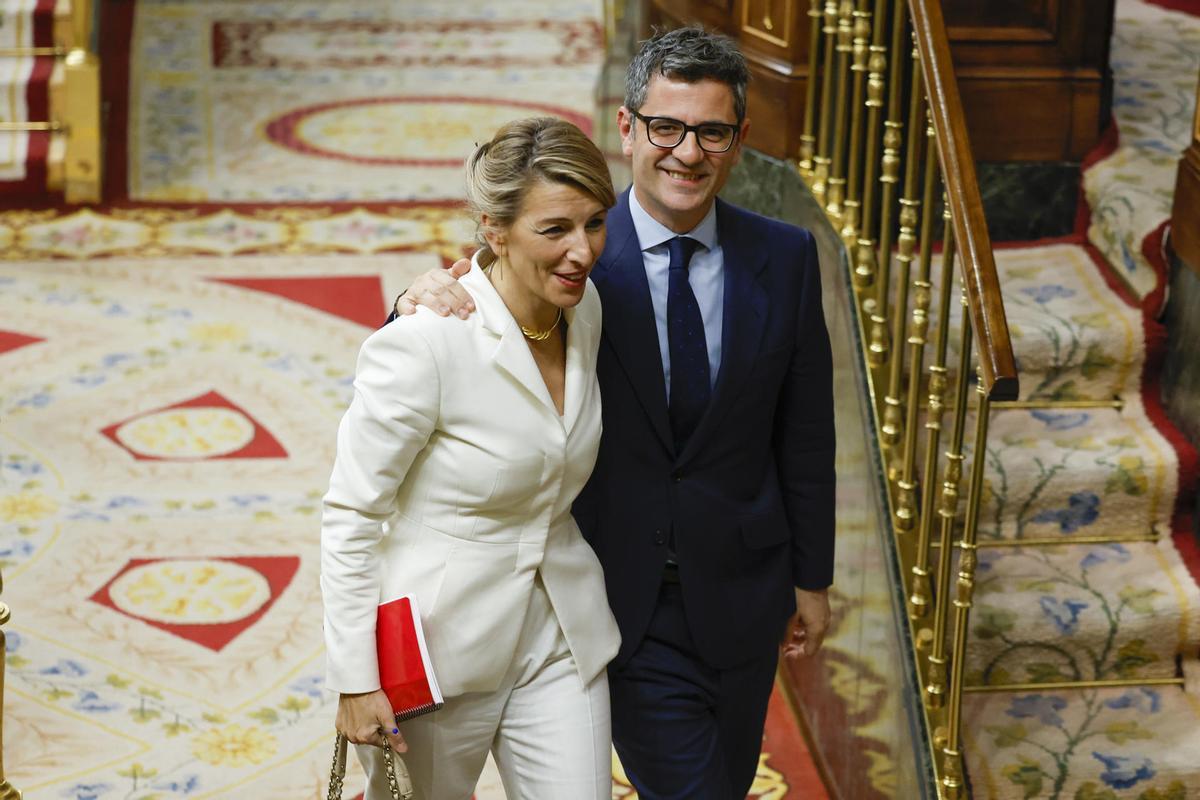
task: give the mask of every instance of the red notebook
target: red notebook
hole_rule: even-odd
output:
[[[381,686],[392,705],[397,723],[441,708],[444,701],[430,662],[416,598],[413,594],[379,605],[376,630],[377,648]]]

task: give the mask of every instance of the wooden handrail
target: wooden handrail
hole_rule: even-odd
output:
[[[1019,387],[1014,355],[985,217],[958,87],[954,75],[949,44],[940,4],[937,0],[907,0],[941,163],[946,199],[949,204],[967,300],[967,310],[977,342],[981,382],[989,400],[1016,400]]]

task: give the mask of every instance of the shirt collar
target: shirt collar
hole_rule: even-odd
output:
[[[676,234],[645,211],[637,200],[636,191],[631,187],[629,194],[629,202],[630,212],[639,243],[640,248],[643,252],[663,244],[679,235],[686,236],[696,240],[710,252],[717,246],[716,202],[714,201],[704,218],[691,230],[682,234]]]

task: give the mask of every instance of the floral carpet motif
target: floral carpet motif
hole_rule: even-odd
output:
[[[1193,800],[1200,795],[1200,784],[1196,779],[1199,748],[1194,741],[1200,726],[1200,700],[1175,688],[1140,687],[1066,692],[1053,691],[969,696],[964,709],[969,765],[975,799],[1001,798],[1095,800]],[[996,752],[996,758],[987,761],[970,757],[982,750]]]
[[[1145,298],[1162,285],[1161,257],[1144,252],[1144,241],[1169,218],[1179,159],[1188,145],[1196,100],[1197,77],[1200,73],[1200,16],[1172,11],[1137,0],[1118,0],[1110,59],[1114,80],[1113,112],[1118,141],[1115,151],[1101,153],[1101,159],[1084,170],[1083,186],[1092,214],[1087,235],[1139,297]]]
[[[443,262],[437,254],[409,252],[357,257],[308,255],[24,261],[0,262],[2,307],[0,430],[0,560],[13,619],[7,626],[6,763],[9,779],[29,796],[96,800],[209,797],[291,800],[322,797],[331,746],[333,702],[323,687],[324,660],[318,582],[319,507],[332,461],[336,423],[349,402],[356,349],[398,292],[417,274]],[[753,797],[779,800],[795,785],[818,781],[790,711],[776,695]],[[493,766],[479,783],[478,800],[503,798]],[[613,796],[636,797],[615,764]],[[361,775],[350,775],[347,795],[361,790]]]
[[[269,798],[315,797],[326,772],[332,707],[324,690],[317,549],[319,501],[327,479],[336,422],[348,401],[355,350],[368,329],[353,318],[364,307],[382,320],[389,298],[418,273],[441,262],[435,254],[356,257],[277,257],[8,262],[0,267],[5,327],[26,340],[1,354],[5,379],[0,408],[0,558],[13,619],[8,626],[6,735],[8,777],[30,797],[82,798],[215,796]],[[324,294],[343,297],[343,315],[295,299],[297,283],[326,280]]]
[[[1160,333],[1147,312],[1122,299],[1086,244],[1064,242],[997,250],[996,260],[1021,372],[1023,399],[1098,403],[1054,408],[996,408],[991,416],[978,535],[980,545],[966,669],[967,684],[993,686],[1085,680],[1171,680],[1200,668],[1200,591],[1196,560],[1189,569],[1179,548],[1194,553],[1196,545],[1174,527],[1177,497],[1195,492],[1195,454],[1166,423],[1154,391],[1143,386],[1147,363],[1159,359]],[[974,797],[984,800],[1119,800],[1186,800],[1200,797],[1200,694],[1195,685],[1152,685],[1079,691],[1023,690],[967,695],[964,704],[966,756]]]
[[[187,0],[142,0],[136,4],[129,68],[128,193],[132,200],[200,202],[433,201],[459,198],[463,160],[475,144],[508,119],[536,114],[561,116],[591,130],[592,96],[604,51],[596,4],[585,0],[558,3],[516,2],[395,3],[390,0],[274,0],[194,2]]]
[[[384,252],[431,253],[450,263],[468,253],[475,230],[458,202],[437,205],[409,204],[376,207],[370,210],[355,206],[345,210],[324,206],[282,207],[230,210],[159,208],[115,209],[103,214],[86,209],[64,213],[54,209],[39,211],[0,211],[0,260],[18,261],[57,258],[67,259],[130,256],[255,255],[289,253],[374,254]]]
[[[997,251],[996,258],[1021,375],[1022,400],[1119,401],[1119,405],[996,410],[992,418],[979,529],[980,552],[968,658],[968,683],[989,686],[1080,680],[1176,680],[1181,674],[1186,682],[1071,691],[1031,690],[968,694],[964,701],[966,759],[974,796],[988,800],[1119,800],[1194,800],[1200,796],[1200,588],[1200,560],[1188,531],[1177,528],[1176,503],[1195,494],[1196,454],[1164,420],[1155,379],[1163,334],[1145,301],[1164,287],[1161,258],[1146,244],[1170,214],[1177,161],[1189,138],[1200,59],[1200,19],[1133,0],[1118,0],[1112,52],[1117,147],[1101,147],[1082,181],[1091,214],[1087,246],[1075,241]],[[1010,546],[1033,538],[1063,543],[1049,547]]]

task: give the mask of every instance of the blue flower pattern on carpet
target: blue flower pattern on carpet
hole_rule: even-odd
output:
[[[1141,781],[1150,779],[1156,774],[1150,759],[1146,758],[1111,756],[1097,752],[1093,752],[1092,756],[1105,765],[1106,769],[1100,776],[1105,783],[1113,788],[1124,789],[1130,788]]]
[[[1063,601],[1050,596],[1042,596],[1039,601],[1042,611],[1062,634],[1067,635],[1073,634],[1077,630],[1080,613],[1089,607],[1089,603],[1073,600]]]
[[[1064,723],[1059,713],[1067,707],[1067,701],[1060,697],[1049,695],[1034,694],[1014,698],[1007,713],[1014,718],[1033,718],[1045,725],[1059,727]]]

